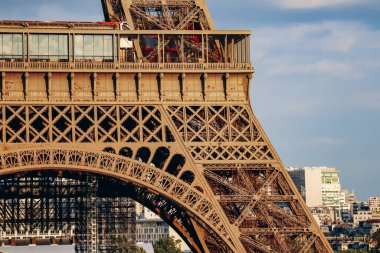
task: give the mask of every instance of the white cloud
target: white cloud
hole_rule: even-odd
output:
[[[374,47],[375,42],[380,41],[380,31],[358,22],[326,22],[295,24],[284,26],[266,26],[258,28],[254,33],[252,54],[256,71],[252,87],[252,100],[257,108],[265,111],[261,118],[272,120],[277,118],[286,119],[307,118],[311,115],[327,117],[331,115],[340,113],[348,108],[367,109],[375,109],[380,108],[380,95],[375,95],[370,92],[378,81],[380,62],[380,51]],[[269,104],[267,97],[268,93],[274,99]],[[356,95],[366,93],[361,96]]]
[[[311,9],[316,8],[333,7],[337,6],[346,5],[357,4],[367,2],[366,0],[275,0],[276,4],[283,8],[296,9]]]
[[[348,52],[358,45],[359,41],[367,40],[365,42],[369,44],[373,44],[373,39],[380,38],[380,32],[378,31],[372,30],[362,24],[354,22],[321,22],[317,23],[297,24],[284,27],[261,27],[254,31],[254,45],[256,48],[260,47],[260,50],[254,53],[260,56],[263,52],[265,53],[270,50],[281,48],[286,48],[291,50],[304,51],[317,51],[343,53]]]
[[[264,27],[256,29],[253,41],[254,48],[253,53],[254,63],[258,62],[258,65],[265,65],[265,71],[271,75],[320,74],[344,80],[352,78],[360,78],[366,75],[367,69],[373,68],[379,62],[376,54],[377,50],[374,43],[380,41],[380,31],[370,28],[363,24],[355,22],[318,22],[320,23],[300,24],[296,24],[284,27]]]

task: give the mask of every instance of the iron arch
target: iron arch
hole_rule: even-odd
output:
[[[144,199],[137,199],[138,202],[146,204],[153,202],[152,198],[159,197],[161,201],[168,201],[173,203],[179,207],[185,212],[201,227],[202,227],[229,249],[225,252],[237,252],[226,229],[226,224],[221,220],[212,204],[204,193],[173,175],[167,172],[139,161],[119,155],[105,152],[75,149],[43,148],[24,149],[0,152],[0,176],[38,170],[67,170],[81,172],[88,172],[115,178],[125,182],[137,186]],[[175,225],[175,221],[171,223],[183,237],[188,238],[179,220]],[[155,212],[165,220],[169,220],[163,213],[159,213],[156,208]],[[155,203],[147,208],[155,209]],[[195,249],[197,245],[193,245]]]

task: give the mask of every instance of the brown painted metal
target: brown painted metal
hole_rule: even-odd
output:
[[[249,58],[249,31],[216,31],[204,1],[196,0],[102,0],[106,21],[127,21],[126,29],[99,24],[71,24],[65,28],[65,24],[50,24],[48,28],[41,23],[26,24],[3,22],[0,26],[0,32],[22,33],[26,39],[32,33],[52,33],[66,34],[71,38],[76,34],[111,34],[116,38],[131,36],[135,48],[136,62],[122,62],[117,53],[113,62],[91,62],[70,60],[66,62],[31,61],[24,57],[22,61],[0,61],[1,83],[0,120],[0,176],[33,170],[65,170],[96,173],[130,182],[136,189],[133,198],[148,206],[172,225],[186,240],[195,252],[230,252],[241,253],[264,252],[333,252],[295,187],[278,156],[253,112],[249,100],[249,86],[254,73]],[[146,54],[140,35],[157,37],[157,48]],[[181,62],[171,62],[165,55],[170,40]],[[201,57],[198,62],[186,62],[190,51]],[[186,36],[199,36],[200,42],[186,41]],[[103,151],[113,149],[115,155]],[[129,149],[130,157],[122,156]],[[162,151],[170,154],[163,159]],[[141,160],[143,150],[147,156]]]

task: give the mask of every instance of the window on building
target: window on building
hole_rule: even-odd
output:
[[[113,61],[113,39],[112,35],[76,35],[74,43],[75,50],[74,54],[75,54],[75,60],[101,61]]]
[[[24,58],[23,57],[23,47],[22,34],[0,34],[0,58],[3,59],[10,59],[8,60],[17,59],[15,60]]]
[[[29,56],[31,60],[39,60],[60,61],[68,61],[68,35],[48,34],[31,34],[29,40]]]

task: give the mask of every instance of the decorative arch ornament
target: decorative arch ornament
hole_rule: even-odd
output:
[[[1,162],[0,171],[0,176],[2,176],[37,170],[72,170],[78,172],[86,172],[98,174],[118,179],[125,182],[147,189],[148,191],[161,196],[165,199],[178,205],[188,212],[188,215],[199,222],[198,226],[202,226],[206,229],[211,229],[213,235],[218,235],[229,249],[227,252],[237,252],[226,230],[226,226],[221,219],[207,196],[196,188],[184,181],[159,168],[147,164],[140,161],[107,152],[75,149],[49,148],[37,148],[35,149],[23,149],[8,151],[4,151],[0,153]],[[181,233],[181,229],[177,227],[177,231]],[[175,226],[178,224],[171,224]]]

